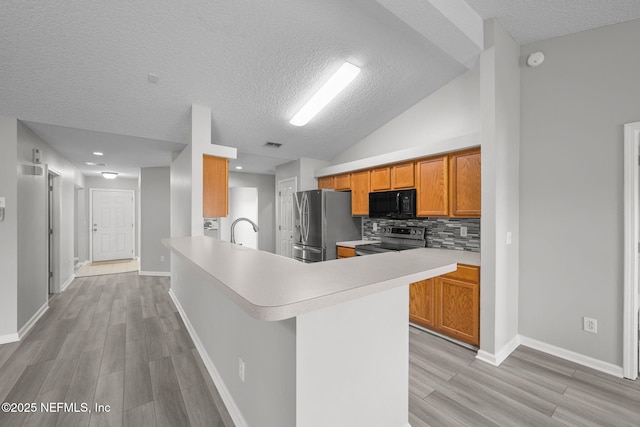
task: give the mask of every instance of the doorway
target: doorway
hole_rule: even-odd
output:
[[[639,302],[638,267],[639,243],[640,239],[639,214],[640,187],[639,178],[640,144],[640,122],[625,124],[624,131],[624,264],[624,290],[623,313],[623,377],[630,379],[637,380],[640,362],[639,357]]]
[[[277,224],[276,254],[292,258],[293,235],[294,233],[293,226],[293,198],[294,194],[297,190],[297,177],[294,177],[278,181],[276,210]]]
[[[92,262],[117,260],[134,258],[135,224],[134,218],[135,194],[134,190],[98,189],[91,189],[90,197],[91,201],[91,225],[90,238],[91,258]]]

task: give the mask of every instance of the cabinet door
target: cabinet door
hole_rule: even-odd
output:
[[[352,215],[368,215],[369,193],[369,170],[356,172],[351,173],[351,184],[352,206]]]
[[[346,174],[336,175],[334,181],[334,189],[340,191],[347,191],[351,189],[351,185],[350,174]]]
[[[433,328],[435,327],[435,279],[431,278],[423,281],[412,283],[410,285],[410,293],[409,320],[412,322],[424,327]]]
[[[383,167],[379,168],[372,169],[370,173],[371,185],[371,191],[376,191],[391,190],[391,176],[390,167]]]
[[[416,173],[417,205],[416,212],[417,216],[449,216],[449,202],[448,191],[449,187],[448,176],[448,156],[439,156],[420,160],[416,162]]]
[[[226,217],[228,214],[228,159],[214,156],[204,155],[203,158],[203,215],[205,218]]]
[[[318,178],[318,189],[333,189],[334,187],[334,177],[332,176],[328,176],[326,177],[322,177]]]
[[[415,186],[414,171],[414,165],[413,161],[408,163],[399,164],[391,167],[391,184],[393,189],[413,188]]]
[[[475,346],[479,346],[479,285],[453,279],[438,277],[436,280],[436,300],[438,305],[436,309],[437,313],[435,325],[435,329],[454,338]]]
[[[480,217],[481,213],[481,158],[480,149],[473,149],[450,154],[450,175],[451,187],[450,196],[451,216],[456,217]]]
[[[355,248],[346,247],[342,246],[337,246],[337,258],[339,259],[353,257],[356,257]]]

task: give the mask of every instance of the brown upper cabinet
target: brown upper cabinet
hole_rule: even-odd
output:
[[[228,214],[228,159],[214,156],[204,155],[203,158],[203,215],[205,218],[226,217]]]
[[[334,186],[333,188],[338,191],[347,191],[351,189],[351,178],[349,173],[344,173],[346,174],[336,175],[334,178]]]
[[[412,188],[415,187],[414,168],[414,162],[408,162],[406,163],[399,164],[391,166],[391,187],[394,189]]]
[[[360,171],[351,173],[351,185],[352,207],[352,215],[368,215],[368,210],[370,186],[370,174],[369,170]]]
[[[370,179],[371,191],[376,191],[391,190],[391,168],[387,166],[388,167],[383,167],[371,169],[370,174]]]
[[[325,176],[327,177],[322,177],[318,178],[317,183],[318,181],[318,189],[333,189],[334,187],[334,177],[332,176]]]
[[[448,157],[445,155],[419,160],[417,161],[415,169],[417,181],[416,185],[417,191],[417,200],[416,215],[421,217],[428,216],[449,216],[449,200],[448,193],[449,189],[448,164]]]
[[[479,147],[466,150],[366,170],[318,178],[318,188],[332,188],[338,191],[352,191],[352,215],[368,215],[368,192],[383,191],[410,188],[417,188],[416,215],[420,217],[456,217],[479,218],[481,214],[481,156]]]
[[[450,180],[450,216],[455,217],[481,217],[481,152],[479,147],[474,149],[466,150],[449,154]]]

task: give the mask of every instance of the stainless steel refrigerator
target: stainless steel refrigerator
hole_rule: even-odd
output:
[[[336,242],[341,241],[357,240],[361,239],[361,218],[351,216],[351,194],[347,192],[338,192],[324,189],[296,192],[294,199],[294,226],[293,258],[308,263],[336,259]]]

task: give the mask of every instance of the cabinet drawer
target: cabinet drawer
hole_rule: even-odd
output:
[[[458,264],[458,267],[456,271],[446,274],[440,277],[452,279],[456,279],[465,281],[477,284],[479,284],[480,280],[480,268],[476,266],[465,265],[463,264]]]
[[[341,258],[354,257],[356,256],[355,252],[355,248],[345,247],[341,246],[337,246],[337,258],[339,259]]]

